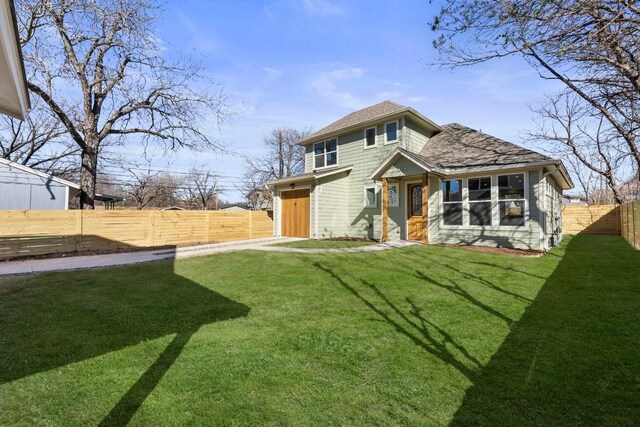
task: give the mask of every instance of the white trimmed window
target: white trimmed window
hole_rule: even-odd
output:
[[[462,186],[462,179],[455,179],[453,180],[446,180],[442,182],[442,188],[443,208],[442,212],[444,225],[455,225],[459,226],[463,225],[463,209]]]
[[[377,188],[374,186],[369,186],[364,188],[364,204],[365,208],[373,208],[377,207]]]
[[[337,139],[334,138],[330,140],[314,144],[314,165],[315,169],[338,164],[337,163]]]
[[[398,121],[394,121],[385,124],[385,144],[397,142],[398,140],[398,134],[399,130]]]
[[[365,146],[363,147],[367,148],[371,148],[376,146],[376,129],[377,128],[373,127],[371,128],[365,129],[364,134]]]
[[[500,223],[501,226],[524,226],[525,222],[525,181],[524,174],[520,174],[502,175],[498,176],[498,199]]]
[[[387,189],[387,203],[389,207],[398,207],[399,205],[399,185],[396,183],[391,183],[393,184],[388,184]]]
[[[491,226],[492,222],[492,194],[491,177],[482,177],[478,178],[468,178],[468,185],[469,219],[469,225],[474,226]]]

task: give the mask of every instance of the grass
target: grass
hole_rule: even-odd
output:
[[[373,245],[379,242],[374,241],[360,240],[353,240],[321,239],[319,240],[311,239],[302,240],[272,244],[271,246],[276,246],[306,249],[331,249],[352,248]]]
[[[119,268],[12,278],[0,281],[0,425],[186,425],[578,425],[637,425],[640,421],[640,282],[640,255],[617,236],[580,236],[565,240],[562,247],[539,259],[467,252],[453,248],[415,246],[383,252],[347,254],[310,254],[241,252]]]

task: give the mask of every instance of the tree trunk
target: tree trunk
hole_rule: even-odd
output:
[[[92,147],[87,144],[87,147],[82,152],[82,162],[80,176],[80,187],[81,191],[80,200],[80,205],[81,209],[95,209],[95,199],[96,177],[98,154],[97,148]]]

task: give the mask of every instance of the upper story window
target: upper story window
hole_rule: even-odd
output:
[[[524,174],[512,174],[510,175],[502,175],[498,176],[498,199],[500,214],[500,225],[505,226],[524,226],[525,222],[525,185]]]
[[[393,143],[398,141],[398,121],[394,121],[385,124],[385,144],[389,143]]]
[[[463,225],[463,210],[462,187],[462,179],[456,179],[454,180],[446,180],[442,182],[443,212],[443,221],[444,225]]]
[[[469,224],[476,226],[491,226],[492,212],[492,204],[491,181],[491,177],[481,177],[479,178],[468,178],[468,185],[469,213]]]
[[[365,144],[364,148],[371,148],[376,146],[376,129],[377,128],[373,127],[371,128],[365,129],[364,134]]]
[[[317,168],[323,168],[321,167],[336,165],[337,163],[337,139],[334,138],[330,140],[314,144],[314,167]]]

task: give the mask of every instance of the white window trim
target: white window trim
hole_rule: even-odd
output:
[[[467,193],[465,198],[466,204],[463,208],[466,213],[468,217],[465,223],[463,220],[463,224],[467,223],[469,228],[479,229],[490,228],[495,224],[494,217],[493,187],[494,181],[492,175],[485,175],[483,176],[477,176],[465,178],[465,186],[467,189]],[[490,181],[490,189],[491,197],[487,200],[483,200],[471,201],[469,197],[468,182],[471,179],[482,179],[487,177]],[[470,205],[473,203],[491,203],[491,225],[474,225],[470,223]]]
[[[523,230],[528,229],[529,223],[529,201],[528,203],[529,195],[529,181],[528,183],[529,175],[529,171],[522,172],[517,172],[496,174],[496,180],[497,212],[498,222],[495,228],[502,229],[519,230]],[[515,226],[503,225],[500,224],[500,202],[507,200],[523,200],[524,204],[524,218],[523,225],[519,226]],[[499,199],[499,188],[498,177],[501,176],[517,175],[519,174],[523,174],[524,195],[524,199]]]
[[[364,145],[364,150],[369,149],[376,148],[378,145],[377,131],[377,127],[371,127],[364,129],[363,133]],[[366,135],[368,130],[370,130],[373,129],[374,131],[374,144],[369,146],[367,144],[367,140]]]
[[[440,195],[439,199],[440,205],[440,226],[444,228],[449,228],[454,229],[465,228],[465,223],[467,223],[467,219],[465,217],[465,207],[466,191],[465,193],[466,185],[466,179],[460,178],[449,178],[440,180],[440,186],[439,191]],[[462,225],[444,225],[444,204],[462,204]],[[449,181],[455,181],[460,179],[461,183],[461,187],[462,197],[461,201],[445,202],[444,199],[444,193],[442,190],[442,183]]]
[[[396,189],[396,203],[394,204],[388,203],[387,207],[399,207],[400,200],[400,196],[399,191],[400,188],[398,183],[388,183],[387,186],[388,188],[393,187],[397,188]],[[388,201],[388,194],[387,196],[387,203]]]
[[[396,120],[388,122],[385,123],[383,128],[384,138],[384,145],[394,144],[399,142],[400,130],[399,120]],[[387,125],[395,122],[396,126],[396,139],[394,140],[388,140],[387,137]]]
[[[523,231],[527,231],[530,229],[529,196],[529,174],[531,171],[527,170],[525,171],[512,171],[493,174],[492,175],[482,174],[472,175],[464,177],[449,177],[445,179],[440,179],[438,191],[439,193],[439,229],[451,230],[498,231],[502,230]],[[524,174],[524,197],[525,203],[524,207],[525,219],[523,226],[514,226],[500,225],[500,218],[498,194],[499,194],[498,183],[498,176],[507,175],[515,175],[518,174]],[[469,225],[468,198],[468,179],[473,178],[479,178],[491,176],[492,188],[492,197],[491,201],[492,207],[492,226]],[[444,196],[442,189],[442,181],[461,179],[463,182],[463,225],[445,225],[443,212]],[[451,203],[460,203],[458,202],[448,202]]]
[[[376,185],[366,185],[363,190],[363,204],[364,208],[369,209],[376,209],[378,206],[378,186]],[[373,205],[368,205],[367,202],[367,190],[369,190],[370,189],[374,189],[375,204]]]
[[[339,165],[339,137],[334,137],[336,138],[331,138],[326,140],[317,142],[312,145],[312,170],[320,170],[331,167],[335,167]],[[326,165],[326,156],[327,152],[326,151],[323,153],[324,159],[324,166],[320,167],[315,167],[315,160],[316,156],[315,151],[315,145],[320,144],[325,144],[330,141],[336,139],[336,163],[332,165]]]

